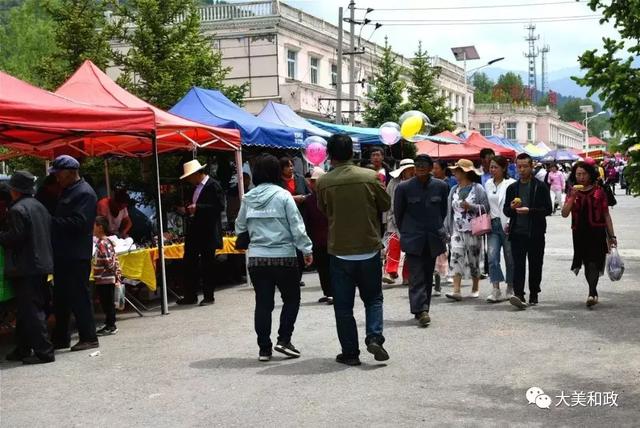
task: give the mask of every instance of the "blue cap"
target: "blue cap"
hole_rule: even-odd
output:
[[[48,171],[50,174],[58,172],[62,170],[78,170],[80,166],[79,162],[71,156],[67,155],[61,155],[56,158],[52,163]]]

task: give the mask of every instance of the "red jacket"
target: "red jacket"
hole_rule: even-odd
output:
[[[578,230],[579,228],[581,219],[579,214],[586,203],[589,223],[589,227],[606,227],[606,218],[605,216],[608,212],[607,196],[604,190],[599,186],[594,186],[593,189],[588,192],[580,192],[573,205],[571,214],[572,216],[572,230]]]

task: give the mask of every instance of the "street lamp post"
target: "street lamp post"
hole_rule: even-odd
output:
[[[580,111],[585,113],[584,128],[585,126],[585,134],[584,149],[585,157],[588,157],[589,153],[589,134],[588,125],[590,120],[607,112],[602,111],[591,116],[588,114],[593,112],[593,107],[590,105],[585,105],[580,107]]]

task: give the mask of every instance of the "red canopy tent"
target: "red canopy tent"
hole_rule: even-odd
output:
[[[435,136],[447,138],[451,139],[460,143],[463,143],[464,140],[455,134],[449,131],[443,131]]]
[[[140,99],[122,88],[90,61],[87,60],[55,93],[73,100],[97,106],[105,106],[137,109],[142,108],[150,109],[155,113],[158,148],[159,152],[181,149],[207,148],[221,150],[240,150],[240,134],[237,130],[218,128],[188,120],[157,108]]]
[[[127,109],[108,107],[98,107],[76,102],[36,87],[0,71],[0,144],[11,149],[12,153],[5,154],[5,158],[20,153],[44,157],[53,157],[57,149],[67,146],[73,146],[75,150],[85,155],[112,150],[119,139],[130,139],[132,150],[141,149],[142,143],[147,151],[155,129],[155,114],[148,108]]]
[[[513,150],[494,143],[488,140],[478,132],[471,132],[468,138],[464,141],[464,145],[475,147],[478,152],[479,157],[479,151],[484,148],[490,148],[498,155],[513,159],[516,155],[516,152]]]
[[[415,144],[417,150],[417,154],[427,154],[433,158],[457,160],[463,158],[473,160],[479,159],[479,151],[477,148],[469,146],[465,144],[439,144],[428,140],[417,142]]]

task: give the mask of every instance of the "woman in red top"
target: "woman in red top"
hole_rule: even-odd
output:
[[[586,303],[589,308],[598,303],[597,285],[599,278],[604,272],[606,255],[611,247],[617,245],[612,222],[608,209],[606,192],[596,184],[599,174],[595,167],[585,162],[577,162],[572,169],[570,180],[575,184],[562,209],[562,217],[572,216],[572,224],[574,255],[571,270],[577,275],[583,264],[585,269],[585,276],[589,285],[589,296]]]

